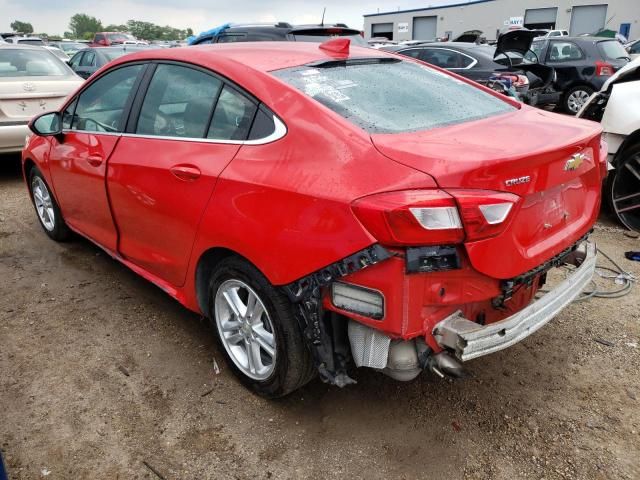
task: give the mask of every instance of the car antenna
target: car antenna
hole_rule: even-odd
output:
[[[323,10],[323,12],[320,26],[324,26],[324,21],[326,10],[326,5]]]

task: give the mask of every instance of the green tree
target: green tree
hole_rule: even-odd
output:
[[[14,32],[18,32],[26,34],[31,34],[34,30],[32,24],[27,22],[23,22],[18,20],[15,20],[14,22],[10,24],[10,26]]]
[[[91,38],[96,32],[104,30],[103,29],[101,21],[85,14],[78,13],[72,16],[69,24],[69,28],[76,38]]]

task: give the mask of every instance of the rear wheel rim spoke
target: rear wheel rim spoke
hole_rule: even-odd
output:
[[[223,345],[236,367],[244,374],[256,380],[264,380],[272,374],[275,368],[276,359],[275,336],[272,322],[262,300],[247,284],[239,280],[227,280],[221,284],[216,293],[214,304],[216,324],[218,328]]]

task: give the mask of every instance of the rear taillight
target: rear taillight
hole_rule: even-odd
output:
[[[499,235],[506,228],[518,202],[519,197],[513,194],[500,192],[477,190],[450,190],[449,192],[455,197],[462,217],[465,233],[465,241],[470,242],[492,237]]]
[[[440,190],[411,190],[372,195],[356,201],[352,206],[354,213],[367,230],[382,244],[399,246],[438,245],[456,244],[465,241],[474,241],[495,236],[502,232],[513,214],[514,208],[519,199],[516,195],[498,192],[478,190],[451,190],[447,192]]]
[[[597,61],[596,62],[596,76],[610,76],[614,74],[614,67],[610,64],[605,62]]]

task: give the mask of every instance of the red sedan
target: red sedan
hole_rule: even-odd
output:
[[[399,380],[411,380],[426,368],[440,375],[461,376],[465,361],[506,348],[534,332],[570,303],[590,278],[595,267],[595,246],[586,240],[599,212],[601,183],[606,172],[606,149],[597,124],[530,108],[466,80],[421,62],[369,49],[350,47],[347,39],[335,39],[321,45],[302,43],[242,43],[140,52],[112,62],[91,77],[59,111],[39,116],[30,124],[34,133],[23,153],[24,175],[43,230],[55,241],[67,240],[72,231],[84,236],[192,310],[210,318],[231,367],[243,382],[262,395],[273,397],[291,392],[319,374],[323,381],[343,386],[351,382],[349,364],[377,369]],[[550,269],[567,263],[576,266],[569,278],[535,301]]]

